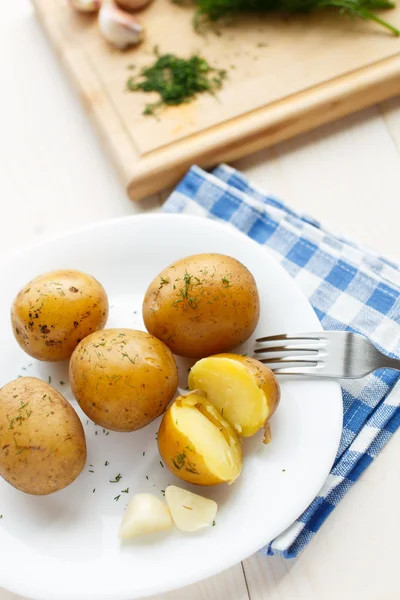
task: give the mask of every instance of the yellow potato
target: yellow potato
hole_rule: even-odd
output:
[[[88,335],[104,326],[108,316],[108,300],[105,291],[99,282],[91,276],[78,271],[68,270],[59,270],[40,275],[28,283],[18,294],[12,306],[11,313],[11,318],[14,334],[19,344],[30,356],[43,361],[59,361],[68,359],[79,342]]]
[[[255,330],[259,317],[259,296],[254,278],[244,265],[231,257],[218,254],[199,254],[179,260],[161,272],[150,285],[146,293],[143,305],[143,319],[149,332],[166,343],[174,353],[183,356],[199,358],[220,352],[231,350],[247,340]]]
[[[58,391],[42,380],[31,377],[22,377],[5,385],[0,391],[0,475],[14,487],[29,494],[44,495],[63,489],[74,481],[82,471],[86,461],[86,445],[84,431],[80,420],[74,409]]]
[[[158,434],[158,445],[163,461],[173,474],[190,483],[201,485],[213,485],[225,482],[234,482],[240,474],[242,465],[242,458],[241,445],[237,436],[231,427],[202,393],[193,392],[185,396],[178,397],[168,409],[163,418]]]
[[[84,339],[76,348],[71,358],[69,371],[72,390],[83,411],[94,421],[103,427],[117,431],[134,431],[147,425],[162,413],[175,394],[178,383],[177,367],[173,355],[166,345],[146,332],[124,329],[107,329],[92,334]]]
[[[278,381],[272,371],[262,363],[252,358],[233,354],[221,354],[199,360],[190,370],[188,382],[190,390],[201,389],[206,393],[208,398],[230,424],[239,436],[246,437],[254,435],[260,428],[264,427],[264,442],[268,443],[271,439],[268,421],[277,408],[280,398],[280,389]]]

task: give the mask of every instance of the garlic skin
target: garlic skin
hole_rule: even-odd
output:
[[[136,45],[140,43],[144,36],[144,29],[138,19],[130,14],[125,12],[120,9],[112,2],[106,2],[101,8],[99,13],[98,22],[100,32],[105,39],[111,44],[117,48],[122,50],[132,45]]]
[[[152,0],[116,0],[117,5],[124,10],[129,11],[137,11],[142,9],[146,6],[152,2]]]
[[[101,9],[102,1],[100,0],[69,0],[70,5],[78,12],[87,13],[92,13],[97,12]]]

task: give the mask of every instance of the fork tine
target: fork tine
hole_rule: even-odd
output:
[[[321,371],[321,372],[315,367],[297,367],[292,370],[288,367],[289,368],[274,368],[270,369],[277,375],[283,375],[294,376],[301,376],[326,377],[325,373]]]
[[[313,333],[304,333],[291,335],[287,334],[283,334],[263,337],[254,340],[259,343],[261,342],[284,341],[309,341],[307,340],[314,341],[318,341],[324,339],[324,332],[321,332],[321,334]]]
[[[254,350],[255,354],[287,353],[289,352],[299,356],[306,354],[311,355],[315,355],[319,353],[319,349],[313,345],[308,346],[299,344],[299,345],[295,344],[291,345],[284,345],[278,346],[274,345],[258,348]]]
[[[278,369],[287,368],[291,368],[295,369],[299,367],[307,367],[316,368],[318,365],[318,361],[314,360],[305,360],[299,359],[295,356],[291,356],[283,358],[264,358],[259,361],[266,365],[273,370]]]

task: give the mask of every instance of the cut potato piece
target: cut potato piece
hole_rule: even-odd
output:
[[[192,532],[207,527],[213,523],[217,512],[217,503],[212,500],[178,487],[171,485],[166,488],[165,493],[165,497],[173,520],[177,528],[186,532]]]
[[[224,482],[233,482],[241,473],[242,459],[241,445],[237,436],[231,427],[202,393],[196,391],[184,396],[178,397],[168,409],[163,418],[158,434],[158,445],[161,456],[169,469],[180,478],[188,482],[200,485],[213,485]]]
[[[132,497],[127,506],[126,511],[120,529],[119,536],[121,540],[126,540],[141,535],[168,529],[172,524],[171,514],[167,506],[160,499],[153,495],[148,493],[140,493]]]
[[[233,354],[220,354],[199,360],[192,368],[189,375],[189,389],[200,389],[205,391],[209,400],[218,410],[233,428],[239,436],[246,437],[252,436],[263,426],[265,431],[264,442],[268,443],[271,439],[268,421],[277,408],[280,398],[280,389],[277,379],[271,370],[263,364],[255,359]]]

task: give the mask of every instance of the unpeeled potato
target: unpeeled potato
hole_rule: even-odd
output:
[[[278,381],[272,371],[262,363],[252,358],[233,354],[221,354],[205,358],[197,362],[191,369],[188,380],[189,390],[201,389],[206,393],[209,400],[218,410],[233,428],[240,437],[248,437],[254,435],[260,428],[264,427],[264,442],[268,443],[271,439],[269,420],[277,408],[280,398],[280,389]]]
[[[61,361],[69,358],[79,342],[88,335],[104,326],[108,316],[108,301],[106,293],[101,284],[93,276],[74,270],[57,270],[40,275],[25,285],[14,300],[11,311],[11,318],[14,335],[20,346],[31,356],[39,360],[48,361]]]
[[[227,422],[201,392],[196,392],[178,397],[167,410],[162,420],[158,434],[158,447],[162,458],[171,472],[187,482],[200,485],[213,485],[224,482],[234,482],[240,474],[242,465],[242,458],[241,445],[235,432]]]
[[[187,357],[200,358],[216,353],[230,351],[244,342],[251,336],[257,326],[260,310],[259,295],[254,277],[243,264],[231,257],[219,254],[197,254],[177,261],[162,271],[153,281],[146,292],[143,304],[143,317],[147,330],[153,335],[161,340],[176,354]]]
[[[28,494],[45,495],[53,493],[66,487],[76,479],[83,469],[86,461],[86,444],[84,432],[80,419],[74,409],[58,391],[46,382],[34,377],[22,377],[0,388],[0,475],[14,487]]]
[[[71,388],[80,406],[87,416],[103,427],[116,431],[134,431],[147,425],[162,413],[175,394],[178,383],[178,373],[175,359],[167,346],[146,332],[124,329],[106,329],[87,336],[76,348],[71,358],[69,369]]]

